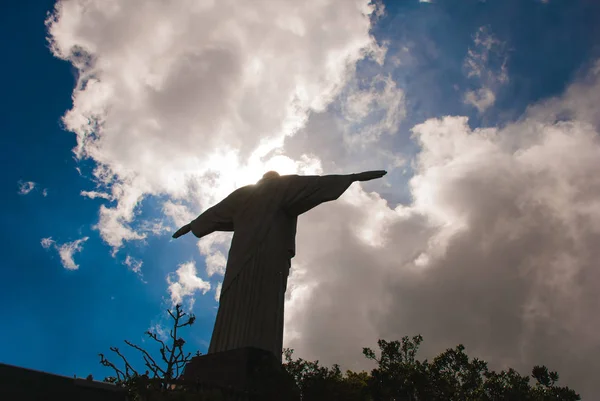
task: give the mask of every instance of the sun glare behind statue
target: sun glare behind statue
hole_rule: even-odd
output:
[[[286,156],[281,155],[277,155],[272,158],[265,163],[263,168],[264,168],[263,174],[268,171],[276,171],[281,175],[290,174],[294,174],[298,172],[298,167],[296,163],[290,158]]]
[[[279,143],[275,142],[262,144],[245,160],[240,160],[238,150],[231,148],[219,149],[207,157],[201,159],[194,157],[179,160],[175,168],[161,170],[156,173],[162,175],[168,192],[176,194],[175,198],[192,197],[197,202],[201,209],[211,206],[228,195],[236,189],[246,185],[256,184],[267,171],[277,171],[280,175],[295,174],[310,175],[322,173],[321,161],[316,157],[309,155],[302,155],[298,161],[280,153],[282,150]]]
[[[291,174],[295,174],[300,172],[300,166],[306,164],[297,162],[287,156],[281,155],[276,155],[266,160],[261,157],[251,157],[248,162],[243,164],[239,162],[237,155],[233,153],[223,153],[221,154],[214,154],[211,158],[212,169],[218,174],[218,185],[212,189],[215,199],[219,199],[225,197],[232,191],[243,186],[257,183],[267,171],[277,171],[280,175]]]

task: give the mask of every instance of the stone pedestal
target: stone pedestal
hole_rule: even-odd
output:
[[[196,382],[203,385],[224,388],[230,388],[242,392],[248,392],[250,399],[258,399],[266,401],[295,401],[295,386],[292,379],[283,370],[280,362],[269,352],[256,348],[248,347],[233,350],[198,356],[193,358],[186,366],[182,377],[184,381],[192,383]]]

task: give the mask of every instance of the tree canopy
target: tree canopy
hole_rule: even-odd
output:
[[[530,376],[523,376],[513,369],[496,372],[489,369],[486,362],[475,358],[471,359],[466,353],[463,344],[444,351],[431,361],[417,359],[417,353],[423,338],[419,335],[411,338],[403,337],[401,341],[378,340],[379,354],[369,348],[362,349],[365,357],[376,362],[376,367],[370,372],[341,371],[337,364],[330,368],[320,366],[318,361],[313,362],[292,358],[293,350],[288,349],[284,351],[285,361],[284,368],[295,380],[303,401],[339,400],[352,401],[443,401],[494,401],[498,400],[533,401],[573,401],[581,399],[579,395],[571,389],[557,385],[559,375],[544,366],[534,366]]]

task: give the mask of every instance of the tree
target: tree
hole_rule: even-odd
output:
[[[426,399],[432,392],[429,386],[431,379],[429,373],[427,361],[421,362],[416,359],[416,354],[423,339],[420,335],[412,338],[405,337],[400,341],[387,342],[381,339],[377,342],[380,349],[379,359],[370,348],[363,348],[363,354],[366,358],[376,362],[377,366],[371,373],[368,383],[368,389],[374,400],[409,400]]]
[[[300,358],[296,360],[292,360],[293,350],[285,348],[284,353],[285,362],[283,366],[285,370],[293,379],[299,391],[303,401],[329,401],[333,400],[356,401],[364,400],[368,377],[368,373],[364,372],[356,373],[348,370],[344,375],[341,371],[339,365],[335,365],[331,368],[324,367],[319,365],[319,361],[310,362]]]
[[[173,326],[169,333],[167,342],[163,341],[157,333],[148,330],[145,334],[160,346],[159,353],[160,359],[153,357],[149,352],[137,345],[127,340],[124,341],[128,346],[140,352],[143,358],[146,370],[142,375],[139,370],[135,369],[117,347],[110,347],[111,351],[115,353],[123,362],[124,367],[121,369],[104,357],[104,353],[99,354],[101,365],[112,368],[116,375],[107,377],[103,380],[123,387],[124,386],[133,391],[142,387],[151,387],[158,390],[167,390],[175,387],[186,363],[191,360],[191,353],[184,354],[183,348],[185,341],[179,335],[178,331],[187,326],[193,326],[196,317],[183,311],[181,305],[177,304],[174,311],[168,310],[170,317],[173,321]]]
[[[465,353],[465,348],[462,344],[443,352],[431,361],[417,359],[417,352],[423,340],[421,335],[410,338],[405,336],[399,341],[378,340],[379,356],[369,348],[362,348],[366,358],[374,361],[377,365],[370,373],[364,372],[357,373],[348,371],[343,375],[337,365],[332,368],[320,367],[317,362],[292,359],[293,350],[286,349],[284,368],[291,374],[300,390],[302,401],[332,400],[381,401],[440,401],[444,400],[477,401],[573,401],[580,400],[580,396],[570,388],[557,386],[559,375],[544,366],[534,366],[531,377],[535,379],[535,385],[530,385],[530,377],[524,376],[512,369],[495,372],[489,369],[486,362],[476,358],[472,359]]]

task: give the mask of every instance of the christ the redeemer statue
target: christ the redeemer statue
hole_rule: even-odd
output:
[[[335,200],[346,191],[353,182],[371,180],[384,176],[387,171],[370,171],[356,174],[315,176],[283,175],[271,171],[255,184],[242,187],[236,190],[219,203],[207,210],[190,223],[180,228],[172,237],[177,238],[191,231],[198,239],[215,231],[234,231],[221,291],[219,307],[208,354],[247,347],[254,347],[271,352],[277,359],[281,361],[284,318],[284,299],[291,260],[295,255],[295,239],[298,216],[322,203]]]

